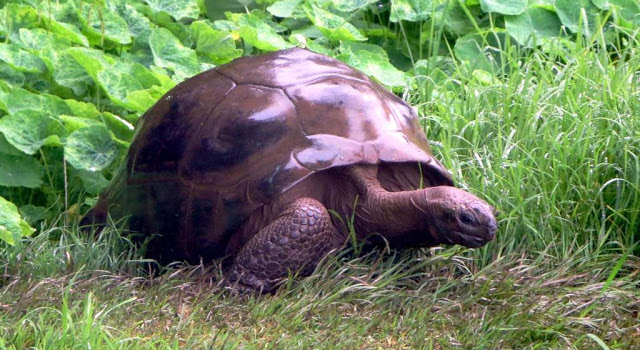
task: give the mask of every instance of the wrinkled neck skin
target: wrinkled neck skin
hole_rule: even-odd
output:
[[[412,246],[433,246],[444,242],[437,225],[436,209],[442,207],[442,201],[439,195],[438,187],[433,187],[415,190],[391,192],[383,188],[378,179],[376,166],[354,166],[347,170],[354,184],[358,188],[359,196],[355,211],[355,222],[356,232],[361,239],[372,233],[377,233],[393,246],[397,247]]]

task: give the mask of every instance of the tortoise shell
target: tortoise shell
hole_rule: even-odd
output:
[[[360,163],[369,164],[404,162],[420,163],[424,172],[429,174],[433,185],[453,185],[450,175],[432,156],[427,139],[412,108],[362,73],[337,60],[299,48],[258,56],[244,57],[200,74],[179,84],[158,101],[140,120],[123,169],[103,195],[98,205],[116,217],[131,215],[129,226],[131,230],[177,238],[176,243],[162,249],[174,250],[168,254],[177,259],[199,256],[216,257],[224,255],[227,242],[252,212],[270,202],[314,173],[331,168]]]

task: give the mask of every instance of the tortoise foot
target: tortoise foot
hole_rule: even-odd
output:
[[[237,255],[228,273],[228,279],[230,283],[264,292],[270,292],[275,290],[281,280],[291,275],[306,276],[310,275],[323,257],[333,249],[338,248],[342,241],[336,228],[332,225],[330,216],[325,207],[315,199],[307,198],[301,198],[286,207],[284,211],[278,215],[276,219],[250,239]]]

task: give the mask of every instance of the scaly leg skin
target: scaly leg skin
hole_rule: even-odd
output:
[[[242,289],[251,289],[261,292],[271,292],[275,289],[277,280],[286,277],[290,274],[299,273],[300,276],[309,276],[323,257],[333,249],[340,247],[344,240],[332,224],[329,214],[326,209],[319,201],[309,198],[300,198],[289,205],[267,226],[250,239],[237,255],[228,273],[228,280]]]

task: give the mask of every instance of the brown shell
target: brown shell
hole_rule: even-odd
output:
[[[225,243],[252,211],[273,199],[315,172],[334,167],[359,163],[404,162],[418,162],[441,184],[452,185],[450,175],[432,156],[426,138],[415,113],[407,104],[360,72],[334,59],[302,49],[296,48],[260,56],[245,57],[195,76],[172,89],[142,117],[128,155],[126,167],[102,198],[112,213],[132,214],[130,225],[133,230],[179,236],[177,249],[188,256],[205,247],[211,257],[224,255]]]

